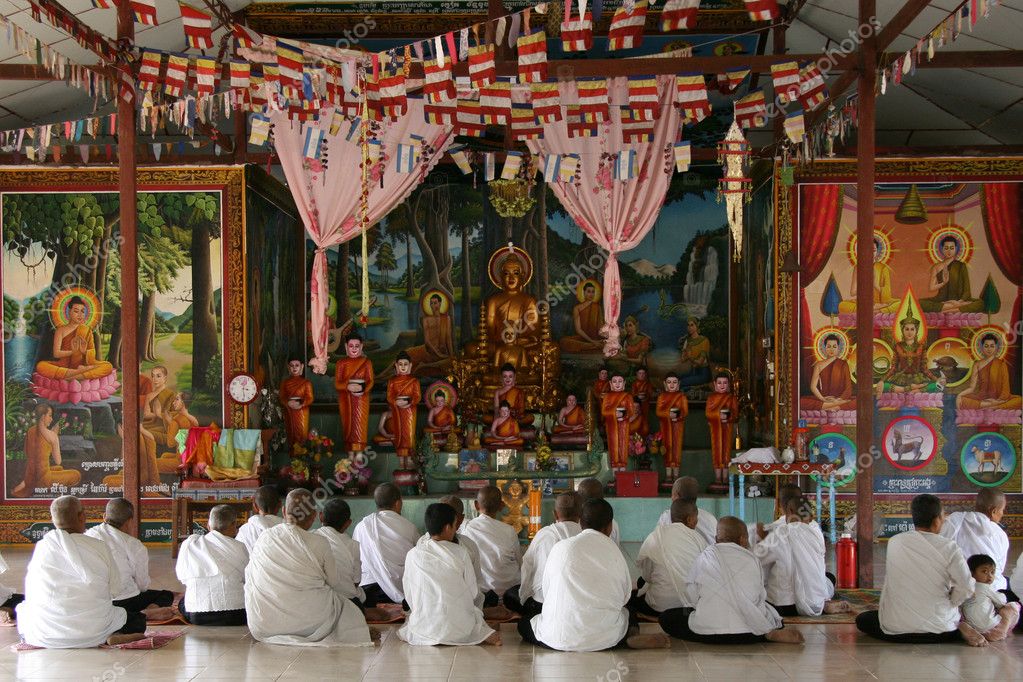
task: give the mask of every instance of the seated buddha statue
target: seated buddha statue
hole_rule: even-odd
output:
[[[522,389],[516,385],[517,379],[516,368],[509,363],[501,367],[500,378],[500,386],[495,390],[492,401],[493,407],[493,415],[484,415],[484,422],[489,423],[496,419],[502,404],[506,403],[510,406],[511,414],[523,428],[531,426],[533,422],[533,415],[526,411],[526,396]]]
[[[498,413],[484,439],[484,445],[499,448],[518,448],[524,446],[524,441],[521,437],[518,423],[512,414],[511,406],[505,401],[501,401]]]
[[[999,355],[999,339],[994,333],[986,333],[981,340],[981,348],[982,358],[974,362],[970,386],[957,396],[957,409],[982,409],[1019,410],[1023,404],[1021,396],[1010,394],[1010,373],[1008,365]]]
[[[431,407],[427,414],[424,432],[431,434],[432,439],[435,444],[443,443],[450,433],[456,431],[456,416],[452,408],[448,403],[447,394],[442,390],[436,390],[429,398]]]
[[[586,412],[578,403],[577,397],[573,394],[569,394],[566,398],[565,404],[557,414],[557,422],[552,429],[550,443],[556,445],[586,445],[588,438],[586,427]]]
[[[115,371],[111,363],[97,359],[93,327],[86,322],[87,312],[85,300],[78,296],[72,296],[69,300],[67,310],[68,322],[57,327],[54,333],[52,351],[53,359],[40,361],[36,367],[36,371],[45,378],[68,381],[73,380],[101,379],[114,375]]]
[[[493,255],[498,261],[491,270],[497,274],[496,282],[501,291],[487,298],[484,304],[484,315],[488,344],[487,353],[491,370],[495,371],[509,363],[527,374],[531,374],[533,369],[530,354],[540,343],[540,321],[536,299],[523,290],[531,276],[531,265],[517,252],[502,249]]]

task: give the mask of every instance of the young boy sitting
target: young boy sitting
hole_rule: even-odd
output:
[[[967,564],[976,583],[973,596],[964,602],[962,608],[963,617],[972,628],[981,633],[987,641],[999,641],[1005,638],[1010,630],[1015,626],[1019,619],[1020,603],[1007,603],[1005,595],[995,589],[993,584],[996,576],[996,562],[992,557],[982,554],[978,554],[968,557]]]
[[[270,485],[265,485],[256,490],[253,500],[253,508],[254,514],[239,528],[236,539],[244,544],[250,554],[251,554],[259,535],[267,529],[285,522],[279,514],[281,509],[282,502],[276,486]]]
[[[332,497],[326,501],[319,515],[321,527],[314,532],[327,539],[334,557],[338,578],[337,583],[346,586],[341,595],[362,607],[366,595],[360,585],[362,570],[360,547],[359,543],[347,535],[345,531],[351,524],[351,512],[349,504],[342,497]]]
[[[995,563],[993,588],[1002,592],[1008,587],[1004,574],[1009,546],[1008,536],[999,524],[1004,514],[1006,506],[1006,498],[1004,492],[991,488],[986,488],[977,493],[974,511],[966,512],[955,512],[947,515],[941,530],[941,536],[954,540],[966,557],[982,554],[992,557]]]
[[[456,512],[449,504],[433,503],[428,506],[425,515],[425,525],[430,538],[418,543],[406,556],[403,580],[403,590],[410,609],[405,625],[398,630],[398,638],[412,645],[452,645],[501,644],[501,635],[486,624],[483,613],[473,601],[479,590],[474,569],[466,549],[454,543]]]

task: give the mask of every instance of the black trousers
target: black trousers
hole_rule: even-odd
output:
[[[632,593],[630,600],[627,606],[631,614],[637,614],[641,613],[648,616],[659,617],[661,613],[650,606],[647,602],[645,596],[639,596],[636,590]]]
[[[127,619],[125,625],[114,633],[117,634],[141,634],[146,632],[146,615],[138,611],[127,610]],[[114,605],[119,605],[116,601]]]
[[[796,606],[794,604],[784,605],[775,605],[768,602],[783,618],[788,617],[797,617],[800,615],[797,610]]]
[[[543,648],[554,649],[537,638],[531,624],[532,617],[539,614],[533,614],[528,617],[523,616],[518,622],[517,628],[521,638],[526,642]],[[619,642],[605,650],[621,649],[628,648],[627,641],[630,635],[630,631],[639,626],[634,614],[630,610],[629,617],[628,628],[626,634]],[[533,600],[529,599],[527,603]]]
[[[531,597],[527,598],[525,602],[522,602],[520,596],[520,586],[518,585],[507,590],[504,594],[502,600],[505,607],[518,614],[523,618],[530,618],[540,613],[542,609],[542,603],[537,601]],[[487,598],[492,592],[485,595],[484,607],[490,606],[487,602]]]
[[[879,611],[875,610],[861,613],[856,617],[856,627],[865,634],[879,640],[895,643],[920,644],[962,642],[964,638],[958,629],[942,633],[913,633],[894,635],[887,634],[882,631],[879,619]]]
[[[0,608],[9,608],[14,609],[19,604],[24,601],[25,597],[24,594],[14,593],[2,604],[0,604]]]
[[[362,605],[366,608],[371,608],[375,607],[379,604],[391,604],[395,603],[377,583],[372,583],[362,586],[365,595],[365,599]]]
[[[671,637],[682,640],[708,644],[730,645],[749,644],[767,642],[766,636],[761,635],[755,635],[751,633],[736,633],[705,635],[693,632],[689,626],[689,617],[693,609],[684,607],[676,609],[670,609],[660,614],[659,622],[663,630]]]
[[[152,604],[162,607],[171,606],[174,602],[174,593],[166,590],[146,590],[133,597],[120,600],[115,600],[113,604],[122,608],[129,612],[135,611],[140,612]]]
[[[205,612],[187,612],[182,608],[181,613],[185,620],[193,625],[202,626],[243,626],[247,624],[246,612],[245,609]]]

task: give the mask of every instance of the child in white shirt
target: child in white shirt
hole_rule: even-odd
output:
[[[982,634],[989,641],[1001,641],[1018,621],[1020,605],[1016,603],[1007,603],[1005,595],[994,588],[996,569],[996,561],[986,554],[976,554],[969,557],[967,564],[976,583],[974,594],[962,604],[963,617],[969,625]]]

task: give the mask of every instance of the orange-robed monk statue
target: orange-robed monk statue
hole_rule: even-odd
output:
[[[667,480],[672,481],[678,477],[684,437],[684,424],[688,411],[688,402],[684,393],[680,391],[680,379],[677,374],[671,373],[664,378],[664,391],[657,399],[655,411],[659,420],[661,437],[664,448],[664,460]]]
[[[632,408],[633,400],[633,395],[625,390],[625,379],[622,373],[614,371],[610,379],[610,390],[604,397],[601,403],[601,413],[607,436],[607,446],[610,465],[614,471],[625,471],[629,453],[629,414]]]
[[[726,372],[720,372],[715,375],[713,383],[714,391],[707,399],[705,413],[711,438],[713,467],[715,471],[715,481],[719,484],[727,484],[727,473],[731,458],[734,440],[734,424],[738,417],[738,400],[732,391],[731,376]]]
[[[342,424],[342,438],[346,449],[350,455],[364,451],[368,440],[368,425],[370,401],[369,396],[374,383],[374,374],[371,362],[362,352],[363,344],[361,337],[353,334],[346,339],[345,345],[346,357],[339,359],[336,364],[335,387],[338,397],[339,412]]]
[[[386,397],[389,407],[386,419],[382,419],[380,428],[383,435],[389,438],[400,460],[400,467],[404,469],[412,466],[411,457],[416,439],[417,405],[422,396],[419,380],[412,375],[412,360],[406,352],[400,352],[395,359],[395,375],[388,380]]]
[[[302,443],[308,437],[310,406],[314,399],[312,384],[304,375],[305,363],[299,358],[290,358],[287,364],[289,375],[280,384],[278,398],[284,410],[285,421],[288,443],[292,447],[297,443]]]

